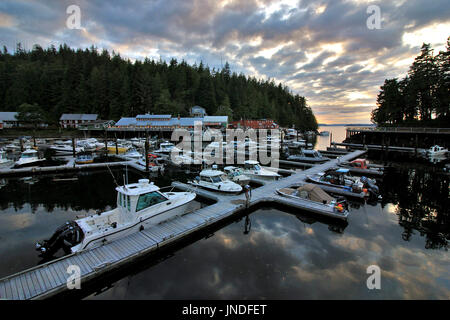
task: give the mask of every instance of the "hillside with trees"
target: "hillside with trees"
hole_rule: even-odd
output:
[[[271,118],[283,126],[293,125],[304,130],[317,130],[317,122],[304,97],[292,94],[288,87],[276,83],[272,80],[265,81],[232,72],[228,63],[220,70],[211,69],[203,63],[191,65],[184,61],[173,59],[168,63],[162,60],[156,61],[148,59],[133,62],[113,52],[101,51],[94,47],[74,50],[63,44],[57,50],[53,45],[46,50],[36,44],[31,51],[26,51],[18,44],[14,54],[9,53],[5,46],[0,54],[0,111],[17,111],[21,105],[31,105],[42,112],[49,123],[56,123],[62,113],[97,113],[99,118],[117,120],[121,117],[147,113],[188,116],[189,108],[195,105],[203,106],[209,115],[229,115],[233,120],[248,119]]]
[[[450,36],[447,41],[446,51],[441,51],[438,55],[434,55],[430,44],[423,44],[420,54],[415,58],[414,62],[410,67],[408,74],[401,80],[395,79],[386,79],[377,98],[377,108],[372,111],[372,121],[378,125],[385,126],[393,125],[400,126],[425,126],[446,127],[450,127]]]

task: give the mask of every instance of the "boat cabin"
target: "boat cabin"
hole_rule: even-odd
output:
[[[336,170],[332,169],[327,171],[322,175],[321,180],[324,181],[337,185],[345,185],[345,175],[349,173],[349,171],[350,170],[341,168]]]
[[[226,181],[225,177],[225,173],[221,171],[217,170],[203,170],[200,174],[199,178],[201,182],[202,181],[210,183],[217,183],[221,182]]]
[[[356,159],[352,161],[351,160],[350,165],[353,167],[363,169],[368,169],[368,161],[365,159]]]
[[[260,166],[258,161],[252,160],[248,160],[244,162],[244,168],[250,170],[260,171],[261,170],[261,166]]]
[[[150,184],[148,179],[142,179],[137,183],[131,184],[124,186],[120,186],[116,188],[117,194],[117,205],[123,212],[134,213],[138,213],[145,209],[158,204],[164,202],[169,199],[161,193],[159,188],[151,182]]]

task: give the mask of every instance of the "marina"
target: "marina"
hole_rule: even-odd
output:
[[[274,181],[252,191],[252,197],[248,204],[242,202],[242,196],[229,196],[225,198],[217,196],[217,203],[198,210],[192,213],[164,222],[159,225],[149,228],[96,248],[75,253],[4,278],[0,280],[0,295],[9,299],[38,299],[47,298],[67,290],[66,280],[67,266],[74,264],[79,265],[81,269],[81,281],[85,282],[122,265],[172,242],[180,239],[193,232],[215,223],[251,206],[264,202],[274,201],[288,205],[292,202],[274,194],[275,189],[289,186],[304,180],[307,174],[311,174],[330,167],[336,164],[335,160],[300,173],[294,174],[286,178]],[[364,154],[364,151],[356,151],[345,156],[343,160],[351,160]],[[191,186],[184,187],[178,183],[176,188],[192,190]]]

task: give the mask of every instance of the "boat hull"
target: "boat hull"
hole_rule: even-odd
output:
[[[179,206],[173,208],[169,210],[157,215],[146,219],[140,222],[120,228],[112,229],[110,233],[104,234],[100,237],[95,238],[95,237],[86,238],[81,244],[76,246],[72,248],[72,252],[77,252],[81,251],[95,248],[127,236],[140,231],[144,230],[160,223],[171,219],[177,216],[185,214],[188,210],[195,198],[195,197],[189,201]]]
[[[290,204],[296,207],[306,211],[318,214],[332,218],[343,220],[347,220],[349,212],[347,210],[341,213],[337,213],[334,209],[334,206],[321,204],[307,199],[304,199],[290,195],[284,193],[277,189],[277,193],[284,198],[289,199]],[[279,202],[283,203],[282,201]]]

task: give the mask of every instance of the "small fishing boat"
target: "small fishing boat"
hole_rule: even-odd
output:
[[[127,152],[130,148],[129,146],[122,144],[117,143],[117,148],[114,142],[112,145],[108,145],[107,150],[109,154],[116,154],[116,152],[119,154],[123,154]]]
[[[246,160],[244,163],[244,168],[242,172],[251,178],[255,178],[265,180],[277,180],[281,177],[278,173],[265,169],[261,167],[258,161],[254,160]]]
[[[0,150],[0,168],[8,168],[14,165],[14,162],[12,160],[8,159],[7,160],[7,155],[6,151],[2,150]]]
[[[338,200],[332,197],[324,191],[319,186],[312,184],[306,184],[296,188],[285,188],[277,189],[276,192],[282,196],[291,199],[299,207],[305,210],[330,217],[345,220],[347,219],[349,213],[347,203],[345,199]]]
[[[234,182],[242,186],[248,185],[250,182],[250,178],[244,174],[242,168],[232,166],[228,166],[223,168],[229,179],[230,179]]]
[[[89,154],[81,154],[76,157],[75,162],[77,164],[89,164],[94,162],[94,159],[93,155]]]
[[[441,147],[437,145],[435,145],[433,146],[427,150],[426,149],[426,153],[429,157],[446,156],[447,154],[449,149]]]
[[[105,244],[151,227],[162,222],[188,212],[190,203],[195,199],[196,194],[192,192],[165,192],[147,179],[142,179],[135,183],[116,187],[117,195],[117,208],[106,212],[101,212],[79,219],[67,222],[55,231],[51,238],[37,243],[35,247],[43,256],[51,257],[62,248],[65,253],[72,253],[101,246]]]
[[[164,154],[162,155],[170,156],[170,155],[172,151],[176,152],[180,152],[183,151],[177,148],[176,148],[174,144],[169,142],[165,142],[161,143],[159,148],[160,149],[152,151],[155,153]]]
[[[42,162],[46,160],[44,159],[39,158],[39,152],[33,149],[28,149],[23,152],[22,152],[21,156],[18,161],[15,162],[14,168],[17,168],[31,166],[36,166],[40,164]]]
[[[288,147],[292,149],[298,149],[303,148],[307,146],[307,144],[306,140],[301,140],[303,139],[296,141],[291,141],[288,143]]]
[[[368,196],[372,196],[378,198],[380,197],[379,190],[375,180],[368,178],[364,176],[360,178],[358,177],[354,177],[349,174],[349,169],[345,168],[341,168],[337,169],[333,168],[326,171],[327,172],[318,173],[312,176],[308,175],[307,180],[311,182],[316,184],[340,188],[356,193],[364,192]]]
[[[346,162],[338,163],[338,167],[348,168],[350,172],[357,174],[378,175],[383,175],[384,169],[383,167],[374,166],[370,166],[370,164],[368,160],[364,159],[356,159],[350,162]]]
[[[132,148],[131,147],[124,155],[124,156],[131,159],[135,159],[137,160],[142,158],[142,154],[137,151],[136,149]]]
[[[154,154],[148,154],[149,171],[153,172],[164,171],[164,165],[159,162],[160,159],[161,161],[161,158]],[[146,161],[145,157],[142,157],[137,163],[142,166],[145,167],[146,167]]]
[[[73,146],[69,144],[65,143],[67,144],[55,144],[50,146],[49,149],[55,151],[56,154],[64,155],[68,155],[73,154],[74,149],[76,154],[84,151],[84,148],[80,147],[77,147],[73,148]]]
[[[242,187],[238,184],[230,180],[224,172],[217,170],[217,166],[213,165],[212,169],[201,170],[199,177],[198,175],[194,180],[187,182],[193,186],[197,186],[215,191],[218,191],[226,193],[238,193],[242,191]]]
[[[299,153],[298,154],[290,155],[287,159],[287,160],[292,161],[304,162],[313,163],[322,163],[327,161],[330,160],[328,157],[324,157],[319,151],[313,150],[309,150],[301,149]]]

